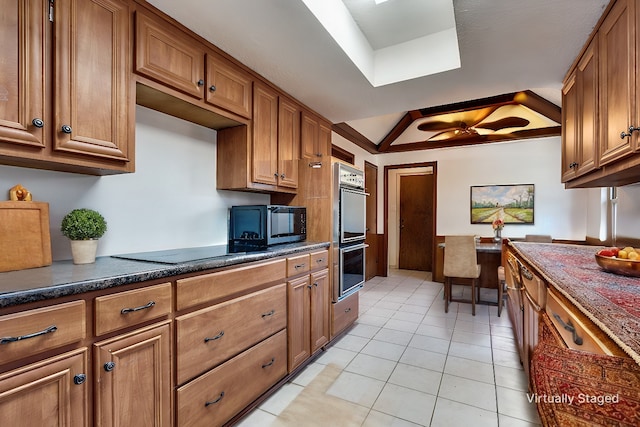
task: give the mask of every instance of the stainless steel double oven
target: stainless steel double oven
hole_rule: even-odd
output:
[[[365,281],[366,200],[367,194],[364,187],[364,175],[363,171],[341,163],[334,163],[334,230],[333,241],[339,255],[339,276],[334,287],[333,300],[338,301],[361,289]]]

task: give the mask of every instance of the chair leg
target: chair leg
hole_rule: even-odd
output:
[[[498,284],[498,317],[502,316],[501,315],[501,311],[503,306],[503,294],[504,284],[501,280]]]
[[[445,277],[444,288],[445,312],[446,313],[448,313],[448,308],[450,297],[450,291],[451,293],[450,286],[450,279],[449,277]]]
[[[477,280],[475,279],[473,279],[472,284],[471,294],[472,298],[471,302],[472,304],[472,315],[475,316],[475,308],[476,300],[475,296],[476,284]]]

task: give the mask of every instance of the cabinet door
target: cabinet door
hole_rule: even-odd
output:
[[[55,3],[55,31],[54,140],[54,151],[79,154],[124,161],[129,161],[129,128],[134,125],[129,116],[130,76],[130,12],[127,4],[118,0],[70,0]]]
[[[311,332],[311,351],[312,353],[319,349],[323,346],[328,343],[330,334],[330,316],[329,311],[330,307],[329,288],[329,282],[328,269],[326,269],[311,275]]]
[[[288,99],[281,96],[279,101],[278,128],[278,185],[282,187],[293,188],[298,188],[298,163],[300,148],[300,112],[297,106]]]
[[[306,158],[317,161],[328,154],[330,150],[331,138],[331,126],[310,113],[303,111],[301,118],[301,154],[302,158]]]
[[[55,427],[74,427],[89,426],[88,409],[87,357],[85,348],[78,350],[9,372],[0,376],[0,419],[3,425],[14,427],[48,426]]]
[[[310,278],[308,275],[288,282],[287,309],[288,322],[287,323],[288,345],[288,368],[290,372],[298,366],[311,355],[311,349],[310,326],[311,321],[310,304],[310,293],[311,289]]]
[[[253,171],[252,177],[254,182],[266,184],[277,185],[278,179],[278,95],[272,90],[264,85],[256,83],[254,86],[254,92],[253,133],[252,155]]]
[[[576,175],[580,175],[593,170],[598,167],[598,149],[599,139],[597,122],[598,94],[598,43],[594,40],[589,44],[577,66],[577,75],[578,97],[577,112],[579,116],[577,134],[579,135],[576,148]]]
[[[523,291],[523,295],[524,299],[523,304],[523,344],[522,361],[525,372],[528,379],[530,378],[530,362],[532,354],[538,342],[538,324],[540,308],[535,303],[532,299],[531,295],[526,291]]]
[[[614,5],[600,27],[599,34],[600,92],[600,148],[599,153],[600,165],[604,165],[626,156],[634,151],[637,145],[637,131],[630,137],[621,137],[622,132],[628,133],[630,126],[640,126],[640,123],[635,123],[636,117],[636,86],[636,63],[635,16],[636,0],[619,0]]]
[[[41,0],[32,1],[19,1],[3,2],[0,18],[0,59],[0,121],[0,153],[9,153],[12,148],[22,147],[33,150],[42,149],[45,144],[43,129],[46,120],[44,107],[45,93],[45,52],[44,48],[45,26],[49,25],[45,12],[45,2]]]
[[[575,177],[577,168],[576,153],[578,135],[577,134],[578,127],[577,98],[576,72],[574,71],[567,79],[562,90],[562,178],[562,182],[566,182]]]
[[[94,344],[94,370],[96,378],[95,399],[95,414],[96,426],[132,426],[136,425],[171,426],[171,410],[170,406],[171,390],[170,331],[170,323],[166,323],[137,331]]]
[[[207,53],[207,60],[206,101],[211,104],[222,108],[247,118],[251,118],[252,80],[250,76],[242,70],[220,56],[212,53]]]
[[[204,49],[194,40],[166,23],[162,23],[136,11],[136,65],[135,69],[137,73],[167,85],[175,89],[202,100],[204,96],[204,75],[205,54]]]

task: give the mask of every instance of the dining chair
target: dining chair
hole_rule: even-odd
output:
[[[445,236],[444,261],[444,266],[443,271],[445,278],[444,286],[445,306],[445,313],[447,313],[450,302],[472,303],[472,315],[475,315],[476,293],[476,286],[479,286],[479,279],[481,271],[481,265],[478,264],[477,257],[475,236],[470,235]],[[454,283],[458,285],[471,285],[471,300],[457,299],[452,299],[452,286]]]

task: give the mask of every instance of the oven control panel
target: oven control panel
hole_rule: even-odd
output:
[[[350,167],[345,165],[339,164],[338,171],[338,181],[340,186],[345,186],[357,188],[364,189],[365,182],[364,175],[363,171]]]

